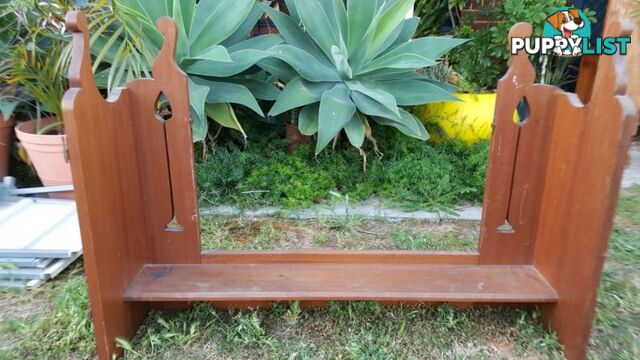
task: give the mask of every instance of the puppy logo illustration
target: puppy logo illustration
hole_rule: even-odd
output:
[[[580,11],[577,9],[569,9],[565,11],[558,11],[547,18],[547,22],[548,22],[552,25],[554,29],[560,31],[565,38],[570,38],[573,36],[573,32],[585,26],[585,23],[580,16]]]
[[[558,40],[561,39],[573,40],[571,43],[578,39],[588,41],[591,35],[591,26],[589,20],[580,9],[572,8],[562,8],[547,17],[544,30],[544,37],[550,37]],[[582,55],[582,50],[580,46],[564,47],[557,47],[553,49],[554,54],[560,56],[578,56]]]

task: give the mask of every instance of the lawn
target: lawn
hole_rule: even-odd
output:
[[[131,343],[122,342],[127,359],[265,359],[412,359],[523,359],[562,358],[556,338],[538,326],[535,313],[512,309],[500,310],[489,308],[467,309],[444,305],[437,307],[418,306],[390,307],[368,302],[331,303],[324,307],[300,309],[300,303],[278,304],[266,310],[221,310],[202,304],[183,312],[153,312]],[[366,244],[366,248],[389,249],[441,249],[466,250],[475,247],[477,224],[467,223],[428,224],[416,222],[379,223],[360,219],[309,221],[206,218],[203,222],[204,246],[237,249],[289,248],[293,245],[287,239],[295,235],[306,239],[304,245],[311,248],[352,248]],[[85,283],[80,264],[75,264],[59,278],[34,291],[26,292],[4,291],[0,295],[0,359],[94,358],[94,350]],[[640,185],[622,192],[599,294],[597,312],[589,355],[593,359],[640,359],[640,211]]]

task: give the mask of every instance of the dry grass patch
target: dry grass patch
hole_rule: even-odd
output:
[[[468,251],[476,249],[479,230],[479,223],[471,221],[456,221],[438,222],[413,220],[403,221],[367,220],[357,218],[331,218],[316,220],[296,220],[273,218],[237,218],[205,217],[201,219],[202,243],[203,250],[292,250],[296,249],[311,250],[436,250]]]

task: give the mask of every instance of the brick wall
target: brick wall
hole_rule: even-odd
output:
[[[496,4],[500,3],[500,0],[472,0],[468,2],[467,8],[463,9],[461,13],[463,21],[467,19],[470,16],[472,16],[474,20],[472,26],[477,29],[480,28],[489,27],[494,25],[495,21],[482,15],[480,10],[483,8],[492,7],[496,6]]]

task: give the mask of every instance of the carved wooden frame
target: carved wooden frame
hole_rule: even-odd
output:
[[[84,259],[99,357],[106,360],[116,353],[115,337],[132,338],[151,307],[177,307],[195,301],[209,301],[221,306],[255,306],[272,301],[378,300],[387,303],[534,304],[542,310],[544,324],[557,333],[568,359],[584,358],[595,307],[596,294],[627,151],[637,116],[634,104],[625,96],[626,78],[619,57],[602,58],[594,81],[597,92],[586,106],[576,96],[551,86],[534,84],[535,72],[525,53],[514,56],[507,74],[500,80],[478,252],[328,251],[277,251],[255,252],[201,251],[190,126],[187,77],[175,64],[176,25],[168,18],[161,18],[157,24],[166,41],[153,67],[153,79],[133,80],[106,101],[97,89],[92,72],[86,20],[78,11],[67,15],[67,27],[73,31],[73,50],[69,76],[71,87],[62,101],[84,250]],[[159,95],[164,94],[172,104],[172,119],[159,119],[154,108]],[[530,107],[525,124],[514,124],[513,111],[524,97]],[[532,32],[530,24],[517,24],[509,36],[528,37]],[[613,30],[619,36],[629,35],[627,25]]]

